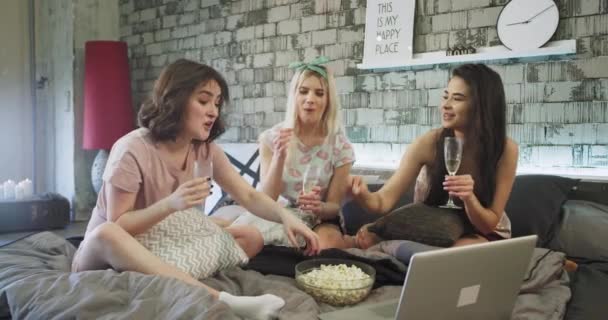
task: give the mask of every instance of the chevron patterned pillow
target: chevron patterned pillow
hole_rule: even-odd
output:
[[[204,279],[223,269],[247,263],[249,258],[230,234],[214,223],[198,209],[192,208],[183,211],[179,211],[172,214],[146,232],[135,237],[138,241],[153,253],[166,262],[173,265],[197,279]]]

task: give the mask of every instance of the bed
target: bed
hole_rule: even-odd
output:
[[[0,248],[0,319],[68,319],[72,318],[93,319],[238,319],[225,304],[214,301],[205,290],[168,278],[131,272],[118,273],[113,270],[105,270],[70,273],[69,269],[75,248],[71,242],[51,232],[40,232]],[[564,259],[574,255],[554,249],[561,244],[539,243],[530,262],[529,269],[515,304],[512,319],[597,319],[605,317],[608,311],[602,300],[608,292],[608,261],[578,257],[579,269],[570,275],[562,268]],[[320,313],[335,310],[332,306],[318,303],[310,296],[298,289],[293,278],[293,265],[304,258],[294,251],[267,247],[244,268],[237,267],[221,271],[203,282],[217,289],[240,295],[255,295],[270,293],[283,297],[287,303],[279,315],[279,319],[316,319]],[[326,256],[346,255],[367,260],[381,270],[371,295],[361,303],[371,303],[399,297],[401,282],[407,271],[407,266],[383,253],[351,249],[344,251],[334,249],[322,253]],[[350,224],[365,223],[361,217],[356,217],[355,210],[347,205],[345,208]],[[526,230],[513,230],[525,234]]]

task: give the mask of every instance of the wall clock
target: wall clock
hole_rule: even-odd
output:
[[[559,22],[559,11],[554,1],[550,0],[511,0],[503,9],[500,14],[497,23],[497,30],[499,38],[504,46],[512,50],[528,50],[540,48],[549,41],[557,29]]]

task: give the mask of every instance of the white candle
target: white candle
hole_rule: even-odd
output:
[[[29,198],[33,196],[33,185],[32,181],[26,178],[26,179],[20,182],[19,185],[21,185],[21,186],[23,190],[23,197],[25,198]]]
[[[10,200],[14,199],[15,195],[15,182],[9,179],[5,182],[4,183],[4,199],[9,200]]]
[[[22,200],[24,197],[24,190],[21,183],[20,183],[15,186],[15,200]]]

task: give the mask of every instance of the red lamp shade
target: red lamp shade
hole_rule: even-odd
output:
[[[127,51],[127,44],[119,41],[88,41],[85,45],[84,110],[83,149],[100,149],[109,150],[117,139],[129,132],[133,129],[134,125]]]

